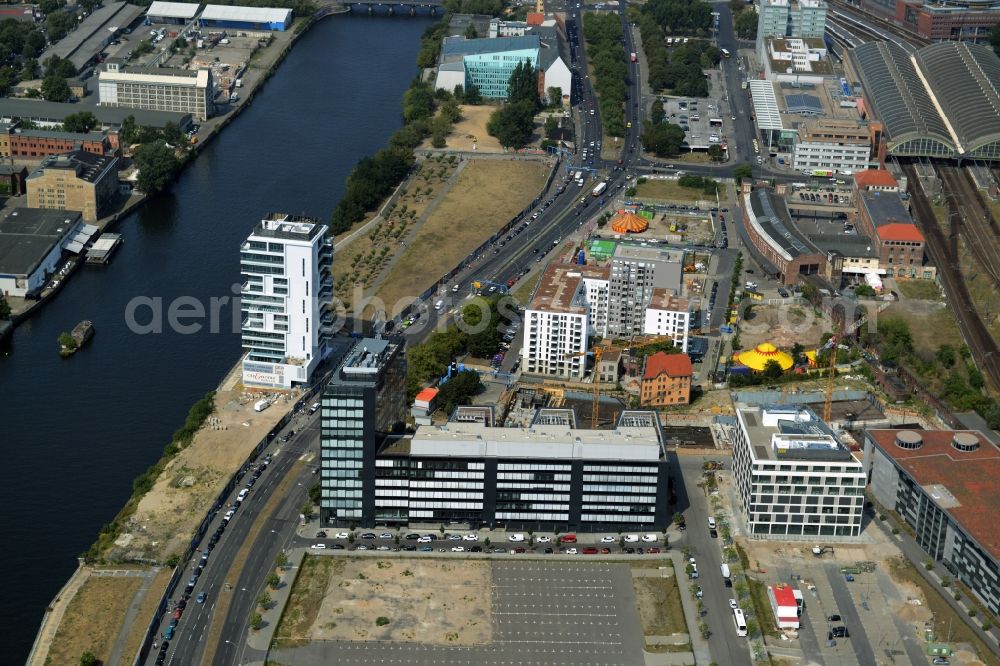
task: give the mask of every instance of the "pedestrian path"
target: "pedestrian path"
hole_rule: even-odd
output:
[[[281,582],[277,590],[267,590],[272,600],[268,608],[261,613],[263,620],[261,630],[250,632],[246,643],[250,648],[261,651],[266,651],[272,641],[285,606],[288,600],[294,581],[307,550],[302,547],[288,552],[289,563],[286,569],[279,573]]]
[[[678,584],[678,590],[680,595],[686,623],[689,629],[691,644],[695,659],[695,665],[707,665],[712,663],[711,653],[708,642],[697,630],[700,617],[692,595],[682,586]],[[670,556],[673,561],[675,571],[684,571],[685,565],[683,554],[677,550],[671,550]],[[656,661],[651,662],[647,656],[647,664],[685,663],[681,662]],[[669,653],[658,653],[650,656],[659,658],[669,656]]]
[[[137,576],[142,575],[144,579],[140,587],[135,593],[127,611],[109,658],[106,663],[110,665],[116,665],[121,663],[124,650],[132,628],[136,622],[138,613],[148,591],[160,568],[155,567],[148,570],[123,570],[95,572],[94,575],[101,576],[114,575]]]

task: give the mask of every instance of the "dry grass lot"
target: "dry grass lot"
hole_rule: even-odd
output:
[[[742,320],[740,324],[740,335],[743,349],[751,349],[761,342],[770,342],[781,349],[788,350],[797,341],[808,349],[819,345],[823,332],[830,330],[828,321],[816,315],[814,310],[808,306],[786,305],[754,305],[751,310],[751,316]]]
[[[880,314],[881,318],[898,317],[906,321],[913,337],[914,350],[923,357],[928,358],[934,354],[940,345],[949,344],[958,347],[964,343],[956,321],[952,312],[939,297],[932,300],[905,299],[895,303]]]
[[[119,666],[130,666],[146,633],[149,622],[152,618],[172,574],[172,570],[168,568],[162,568],[157,574],[147,590],[139,608],[135,621],[132,626],[128,628],[128,635]]]
[[[538,194],[548,174],[549,166],[547,162],[532,160],[506,161],[508,160],[470,160],[454,185],[423,225],[392,269],[377,295],[390,309],[403,298],[417,296],[451,270],[464,257],[505,224]]]
[[[523,277],[511,294],[515,301],[523,306],[527,306],[543,274],[543,270],[538,270]]]
[[[701,189],[683,187],[678,184],[677,180],[659,179],[651,179],[638,185],[636,199],[656,199],[680,202],[693,202],[709,198],[709,196],[704,194]],[[711,198],[714,199],[714,194]]]
[[[490,605],[482,601],[483,591],[489,589],[492,580],[489,562],[400,559],[381,560],[373,558],[306,557],[275,638],[284,646],[300,644],[306,640],[395,641],[462,646],[489,644],[492,634],[492,619]],[[315,560],[333,560],[329,564]]]
[[[643,632],[647,636],[667,636],[688,631],[684,617],[680,593],[675,576],[667,577],[633,577],[633,585],[636,595]]]
[[[503,150],[498,141],[487,133],[486,127],[490,117],[497,107],[490,105],[482,105],[478,106],[462,106],[462,120],[454,125],[452,131],[446,139],[446,149],[461,151],[473,151],[487,153],[502,153]],[[422,147],[428,149],[432,148],[429,138]]]
[[[143,580],[139,577],[102,577],[90,576],[71,601],[57,631],[46,660],[48,664],[61,665],[77,664],[83,652],[89,650],[103,663],[108,659],[124,619],[126,611]]]
[[[982,663],[992,666],[1000,666],[1000,661],[978,638],[940,595],[932,589],[910,563],[900,556],[889,561],[889,571],[897,583],[913,586],[919,589],[920,593],[933,616],[933,624],[939,640],[946,640],[950,635],[952,644],[963,643],[973,646],[980,661],[971,660],[972,655],[966,654],[960,663],[971,666],[977,663]]]
[[[214,429],[206,425],[196,434],[192,443],[169,462],[152,488],[140,501],[122,536],[116,541],[114,553],[106,554],[110,558],[149,558],[163,561],[172,553],[181,552],[228,478],[240,465],[252,449],[295,403],[280,400],[261,413],[253,410],[254,399],[238,390],[219,391],[215,397],[216,410],[213,416],[221,420],[223,429]]]

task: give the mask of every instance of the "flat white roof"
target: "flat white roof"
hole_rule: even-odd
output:
[[[197,13],[200,6],[198,3],[168,2],[158,0],[154,0],[147,10],[147,16],[187,19],[193,19]]]
[[[661,449],[657,427],[623,427],[612,430],[573,429],[564,425],[535,425],[529,428],[513,428],[491,427],[471,422],[450,422],[444,426],[419,426],[413,436],[410,449],[411,455],[493,457],[510,458],[656,461],[660,459]]]
[[[202,88],[207,88],[209,79],[209,69],[200,69],[196,71],[191,70],[191,75],[182,75],[160,74],[102,70],[99,74],[99,81],[125,82],[155,84],[154,83],[177,86],[184,86]]]
[[[757,126],[763,130],[783,130],[783,126],[773,82],[766,80],[750,80],[749,85],[751,92]]]
[[[207,5],[199,18],[206,20],[218,20],[239,21],[257,23],[265,23],[280,22],[290,20],[291,10],[282,8],[250,7],[214,5]]]

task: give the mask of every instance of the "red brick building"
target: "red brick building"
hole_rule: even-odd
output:
[[[861,0],[860,6],[864,11],[873,13],[921,37],[934,41],[947,41],[954,40],[987,43],[991,27],[1000,21],[1000,5],[991,0],[952,0],[946,3],[935,4],[929,0]]]
[[[860,230],[875,241],[879,258],[879,267],[892,276],[925,279],[933,279],[935,272],[932,267],[924,266],[924,251],[925,239],[914,223],[904,202],[897,191],[872,189],[864,190],[859,189],[858,196],[859,207],[858,218]]]
[[[813,275],[823,273],[826,268],[827,257],[815,244],[799,231],[793,222],[783,197],[766,187],[761,187],[743,195],[742,206],[744,224],[749,240],[767,263],[769,272],[772,266],[778,279],[785,285],[795,285],[801,275]]]
[[[0,156],[18,158],[36,158],[41,159],[50,155],[71,152],[78,149],[101,156],[115,153],[115,149],[108,135],[100,132],[80,133],[63,132],[48,130],[23,130],[4,124],[0,129]]]
[[[693,366],[687,354],[667,354],[663,351],[646,357],[640,389],[640,405],[646,407],[660,407],[689,404],[690,399],[691,380],[693,373]]]

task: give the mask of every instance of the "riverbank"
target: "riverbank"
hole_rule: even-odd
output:
[[[290,30],[283,33],[274,33],[274,42],[260,51],[261,55],[252,59],[243,78],[243,94],[227,114],[208,119],[202,123],[202,133],[197,144],[190,147],[178,178],[219,136],[224,129],[249,107],[256,96],[287,56],[295,42],[321,19],[351,11],[338,3],[328,1],[319,3],[321,6],[314,15],[295,20]],[[37,300],[9,297],[8,301],[11,308],[10,327],[6,329],[0,324],[0,343],[20,325],[55,298],[69,280],[68,275],[55,286],[44,290]],[[140,193],[132,195],[113,213],[98,220],[94,223],[102,232],[114,230],[122,221],[148,203],[156,200],[158,195],[150,196]],[[83,264],[82,258],[72,272]]]

